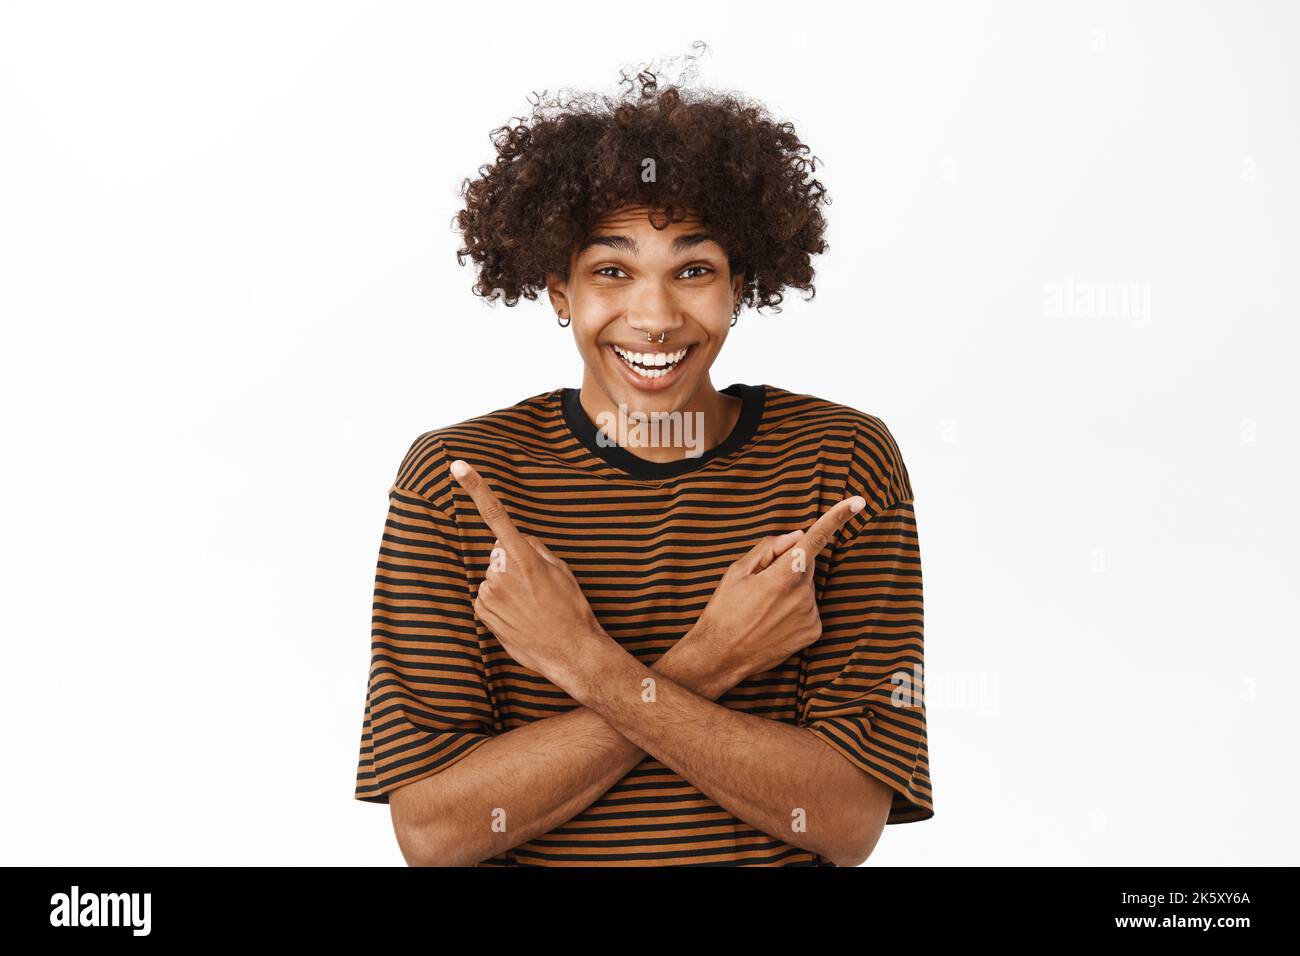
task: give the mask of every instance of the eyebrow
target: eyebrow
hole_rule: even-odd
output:
[[[640,250],[636,242],[632,238],[621,235],[602,235],[588,238],[582,242],[577,251],[577,255],[581,255],[590,246],[600,245],[638,255]],[[677,237],[673,242],[672,251],[676,253],[690,249],[707,242],[719,242],[715,237],[706,233],[698,232]]]

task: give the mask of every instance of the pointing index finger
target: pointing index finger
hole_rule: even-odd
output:
[[[449,471],[471,497],[479,514],[509,553],[518,554],[521,547],[530,547],[514,525],[504,507],[489,485],[475,469],[460,458],[451,463]]]
[[[804,549],[806,557],[815,559],[830,542],[852,515],[862,510],[866,503],[862,496],[856,495],[844,499],[827,510],[804,534],[792,547]]]

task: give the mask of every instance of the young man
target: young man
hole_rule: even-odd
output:
[[[767,384],[715,388],[708,373],[744,303],[775,305],[784,286],[812,290],[810,256],[822,251],[821,185],[807,179],[803,144],[751,104],[716,95],[692,101],[644,76],[638,101],[566,104],[498,137],[498,162],[466,187],[465,252],[479,264],[479,294],[514,301],[546,291],[562,325],[571,326],[584,366],[582,388],[558,388],[415,438],[396,475],[376,577],[372,659],[355,797],[389,805],[407,863],[442,865],[857,865],[871,853],[885,825],[933,817],[922,687],[923,639],[921,575],[911,483],[898,446],[878,417]]]

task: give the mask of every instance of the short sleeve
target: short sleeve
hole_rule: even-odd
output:
[[[922,821],[934,816],[923,689],[923,609],[921,565],[915,511],[906,470],[891,436],[881,424],[880,433],[861,440],[844,494],[863,494],[869,506],[851,518],[834,541],[819,596],[822,636],[804,652],[805,671],[799,697],[797,722],[863,770],[894,790],[887,824]]]
[[[389,506],[376,568],[373,607],[370,674],[361,735],[355,799],[375,803],[389,803],[389,791],[441,771],[467,756],[494,735],[495,719],[455,525],[451,517],[420,494],[394,485],[389,494]]]

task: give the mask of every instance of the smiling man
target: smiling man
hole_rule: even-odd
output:
[[[689,444],[642,441],[636,429],[602,431],[601,439],[606,444],[636,447],[638,456],[657,462],[699,456],[703,448],[717,446],[735,426],[743,403],[740,398],[717,391],[708,372],[726,339],[730,318],[739,312],[744,276],[732,274],[724,248],[709,235],[697,214],[689,213],[677,222],[666,222],[660,210],[638,206],[621,208],[601,219],[574,253],[566,274],[573,282],[553,273],[547,277],[551,303],[562,320],[572,320],[575,341],[584,361],[584,377],[577,397],[586,416],[598,424],[623,422],[638,411],[648,422],[690,420],[698,426],[681,425],[679,434],[697,439]]]
[[[389,805],[400,850],[412,865],[625,866],[696,865],[857,865],[869,856],[886,826],[934,816],[922,691],[923,623],[920,561],[911,483],[899,447],[881,419],[836,402],[767,385],[714,386],[709,372],[744,305],[777,305],[784,287],[812,291],[811,256],[823,251],[822,190],[790,125],[774,123],[754,104],[716,95],[688,98],[642,74],[639,94],[618,103],[596,99],[539,104],[531,123],[497,131],[498,161],[467,186],[460,226],[479,273],[476,292],[511,303],[546,292],[561,326],[570,327],[584,365],[581,388],[556,388],[463,422],[417,436],[396,473],[376,575],[372,653],[355,797]],[[645,179],[647,149],[653,149],[658,182]]]

